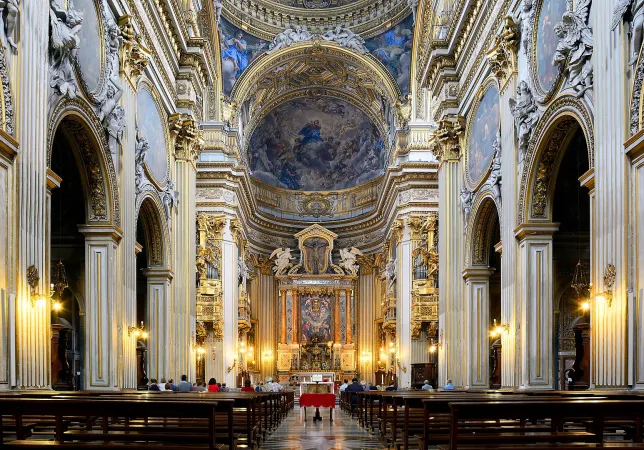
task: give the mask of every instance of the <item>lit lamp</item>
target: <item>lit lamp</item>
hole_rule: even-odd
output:
[[[27,281],[30,288],[30,298],[33,306],[46,306],[46,297],[36,292],[37,287],[40,279],[38,269],[34,265],[30,265],[27,270]]]
[[[203,359],[206,353],[206,349],[202,346],[198,346],[196,350],[198,360],[199,359]]]
[[[134,337],[139,338],[146,339],[150,336],[149,335],[147,331],[145,331],[143,320],[141,323],[140,327],[136,327],[130,326],[128,328],[128,336],[134,335]]]
[[[490,337],[495,338],[495,337],[499,337],[502,333],[504,331],[508,332],[509,330],[509,324],[501,324],[497,325],[496,320],[495,318],[493,324],[491,331],[490,332]]]
[[[601,303],[606,302],[607,306],[611,307],[613,298],[613,294],[612,290],[615,283],[616,277],[616,267],[612,264],[608,264],[605,270],[603,278],[604,284],[606,290],[602,293],[598,293],[594,296],[596,301]]]

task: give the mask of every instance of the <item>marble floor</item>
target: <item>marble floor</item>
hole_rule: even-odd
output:
[[[304,422],[304,410],[296,406],[275,432],[266,440],[260,449],[307,450],[322,450],[339,449],[346,450],[379,449],[384,448],[375,435],[371,435],[358,426],[356,420],[352,420],[337,407],[334,412],[334,420],[332,425],[329,421],[329,409],[320,409],[323,422],[313,422],[314,408],[307,408],[307,422]]]

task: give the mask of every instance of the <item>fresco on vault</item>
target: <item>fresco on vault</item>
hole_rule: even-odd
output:
[[[553,87],[556,82],[560,70],[558,66],[553,65],[553,58],[557,48],[559,40],[554,30],[554,26],[561,21],[563,14],[567,11],[566,0],[543,0],[539,16],[536,53],[537,59],[537,68],[539,83],[544,92],[549,92]]]
[[[248,147],[251,172],[254,177],[270,184],[287,189],[313,191],[345,189],[370,180],[383,173],[384,143],[376,127],[364,113],[349,103],[328,97],[298,99],[280,105],[268,113],[253,131]]]
[[[331,330],[331,301],[329,295],[314,296],[309,294],[303,300],[301,306],[301,339],[306,342],[311,340],[314,337],[318,337],[321,342],[332,341]]]
[[[479,183],[487,171],[493,158],[494,154],[493,145],[496,138],[496,134],[500,127],[500,106],[499,93],[496,87],[492,85],[485,93],[475,114],[476,114],[471,131],[468,160],[468,170],[471,181],[475,184]]]
[[[413,33],[413,19],[411,14],[406,19],[386,32],[367,40],[365,44],[371,54],[384,64],[397,82],[402,93],[405,94],[409,92],[409,88],[411,60],[412,41]]]
[[[222,18],[219,26],[220,42],[222,61],[222,68],[223,90],[226,95],[230,94],[236,81],[250,63],[260,55],[268,50],[269,42],[253,36],[239,29]]]

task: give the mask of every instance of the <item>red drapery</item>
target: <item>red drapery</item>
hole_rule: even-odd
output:
[[[299,404],[302,407],[316,407],[335,408],[335,404],[336,398],[335,394],[307,394],[309,393],[300,395]]]

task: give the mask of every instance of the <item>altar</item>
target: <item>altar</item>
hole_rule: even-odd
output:
[[[300,383],[300,395],[307,394],[335,394],[335,383],[330,381],[328,382],[308,382]]]
[[[354,339],[356,303],[355,295],[358,267],[356,259],[361,252],[354,248],[340,250],[341,260],[334,264],[333,251],[336,234],[319,225],[315,224],[296,234],[300,249],[299,262],[291,254],[289,249],[277,249],[272,254],[277,257],[275,270],[279,288],[279,342],[277,350],[277,367],[280,380],[287,380],[297,375],[300,382],[308,382],[310,374],[321,374],[331,382],[355,372],[357,368],[356,347]]]

